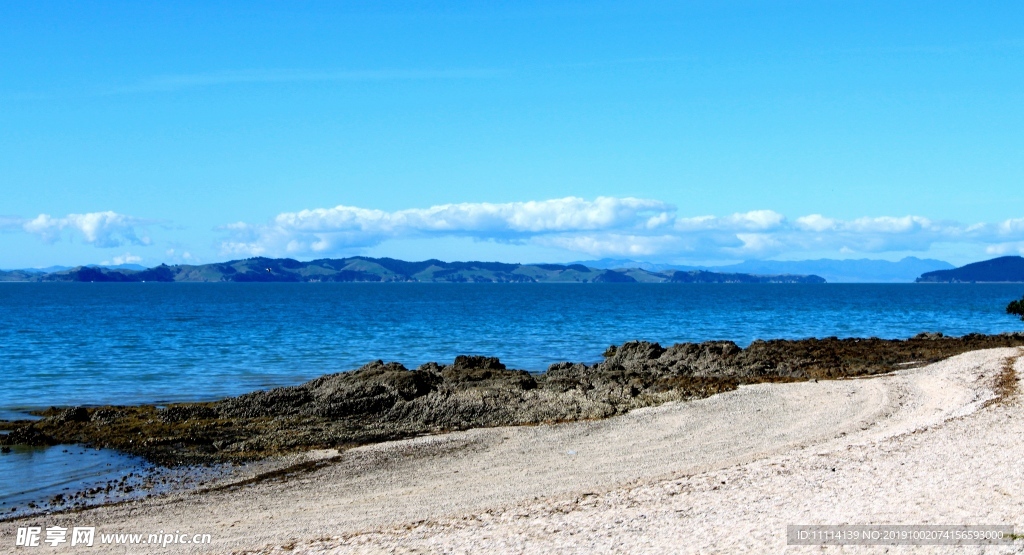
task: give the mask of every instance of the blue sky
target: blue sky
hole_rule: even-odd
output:
[[[110,262],[209,262],[258,254],[306,259],[354,255],[518,261],[566,261],[608,257],[707,263],[762,259],[939,257],[957,264],[1024,251],[1024,8],[1020,2],[731,1],[681,2],[33,2],[6,4],[0,19],[0,268]]]

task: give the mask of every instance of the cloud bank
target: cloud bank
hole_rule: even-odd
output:
[[[605,256],[755,259],[809,251],[833,251],[868,254],[897,251],[926,251],[938,243],[980,243],[992,254],[1024,253],[1024,218],[995,223],[965,224],[910,215],[897,217],[883,216],[842,220],[814,214],[791,218],[769,209],[719,216],[679,216],[676,206],[653,199],[602,197],[591,200],[571,197],[530,202],[449,204],[390,212],[344,205],[282,213],[266,224],[235,223],[220,228],[228,235],[221,243],[222,254],[237,256],[325,256],[354,253],[389,240],[430,237],[466,237],[478,240],[551,247],[589,256]]]
[[[0,228],[7,230],[20,230],[37,236],[47,243],[53,243],[71,235],[85,243],[102,248],[118,247],[126,244],[143,245],[151,244],[150,238],[139,233],[137,229],[153,222],[110,211],[78,214],[69,214],[63,217],[53,217],[47,214],[41,214],[32,219],[6,218],[0,221]]]
[[[498,204],[488,203],[445,204],[423,209],[410,209],[391,212],[346,206],[279,214],[270,224],[252,225],[241,222],[224,226],[232,238],[221,244],[225,253],[258,255],[277,253],[300,254],[331,253],[347,249],[369,247],[389,239],[419,237],[461,236],[484,240],[524,243],[547,237],[571,236],[575,234],[601,234],[613,230],[635,230],[647,233],[662,227],[671,220],[675,208],[663,202],[643,199],[600,197],[593,201],[569,197],[561,199]]]
[[[342,205],[282,213],[263,224],[239,222],[221,227],[220,255],[234,257],[265,256],[328,257],[358,254],[388,241],[408,239],[459,238],[561,250],[579,257],[625,257],[642,260],[748,260],[827,253],[873,257],[885,253],[927,252],[937,245],[965,245],[992,256],[1024,254],[1024,218],[968,224],[913,215],[863,217],[844,220],[817,214],[790,217],[769,209],[721,215],[683,215],[676,206],[662,201],[629,197],[601,197],[591,200],[568,196],[560,199],[505,203],[462,203],[389,211]],[[110,211],[52,216],[44,213],[32,218],[0,215],[0,231],[29,233],[48,243],[70,240],[100,248],[153,245],[145,230],[156,222]],[[165,253],[174,262],[196,262],[191,252],[172,248]],[[126,254],[111,260],[128,263],[138,256]]]

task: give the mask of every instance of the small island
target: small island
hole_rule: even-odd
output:
[[[956,269],[932,271],[923,274],[915,281],[919,283],[1017,283],[1024,282],[1024,257],[1018,256],[1006,256],[965,265]]]

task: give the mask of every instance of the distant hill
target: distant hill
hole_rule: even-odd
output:
[[[357,257],[341,259],[322,259],[305,262],[295,260],[258,257],[215,264],[160,266],[142,270],[120,269],[85,266],[43,274],[32,274],[24,272],[0,272],[0,281],[87,282],[420,282],[585,283],[673,282],[690,283],[826,283],[822,277],[803,275],[775,275],[771,276],[700,271],[683,272],[675,270],[657,272],[636,268],[614,270],[588,267],[580,264],[514,264],[494,262],[445,262],[438,260],[410,262],[388,258]]]
[[[104,268],[116,270],[126,270],[143,271],[148,269],[148,267],[137,264],[132,264],[128,264],[110,265],[88,265],[89,267]],[[60,268],[63,269],[69,269],[67,268]]]
[[[73,269],[73,267],[67,266],[52,266],[44,268],[27,268],[12,270],[7,270],[4,272],[23,272],[29,274],[42,274],[58,272]],[[114,269],[117,270],[128,270],[139,271],[146,270],[147,267],[137,264],[103,265],[91,264],[86,267]]]
[[[1024,282],[1024,258],[1017,256],[1007,256],[970,264],[954,269],[928,272],[921,275],[915,282],[922,283],[973,283],[996,282]]]
[[[40,273],[23,270],[12,270],[10,271],[0,271],[0,281],[37,281],[40,276]]]
[[[662,272],[668,270],[692,271],[699,270],[714,272],[739,273],[762,275],[780,275],[784,274],[820,276],[830,283],[910,283],[923,273],[954,268],[952,264],[939,260],[907,257],[897,262],[867,259],[847,260],[824,259],[799,261],[748,261],[736,264],[720,266],[678,266],[648,263],[619,259],[606,259],[578,262],[591,267],[611,269],[628,268],[640,268],[651,271]]]
[[[952,264],[940,260],[906,257],[897,262],[867,259],[845,260],[824,259],[800,261],[750,261],[734,265],[710,268],[715,271],[725,271],[764,274],[813,274],[821,276],[831,283],[912,283],[922,273],[955,268]]]
[[[44,268],[26,269],[26,271],[37,273],[48,273],[65,270],[71,269],[71,267],[65,266],[49,266],[51,267]]]
[[[8,273],[13,272],[23,272],[27,274],[37,274],[48,273],[70,269],[72,267],[64,266],[52,266],[45,268],[27,268],[4,270],[0,270],[0,272],[4,272]]]

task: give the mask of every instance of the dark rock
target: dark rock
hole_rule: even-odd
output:
[[[199,420],[216,418],[218,415],[218,411],[210,406],[198,405],[172,405],[160,411],[157,416],[162,422],[171,423],[183,422],[192,419]]]
[[[83,407],[74,407],[66,409],[56,416],[55,419],[58,423],[73,423],[88,422],[90,419],[89,411]]]
[[[503,370],[507,367],[500,362],[498,358],[494,357],[472,356],[460,355],[456,357],[452,368],[458,371],[479,369],[488,370]]]
[[[8,446],[17,445],[33,445],[42,446],[55,445],[61,442],[53,437],[31,427],[26,426],[14,430],[7,434],[0,435],[0,445]]]
[[[49,409],[42,420],[5,423],[11,434],[0,436],[0,445],[78,443],[119,449],[164,464],[240,461],[312,448],[337,448],[472,427],[516,425],[603,418],[664,402],[700,398],[737,388],[739,384],[862,376],[889,372],[908,363],[928,363],[971,350],[1024,345],[1024,334],[945,336],[934,332],[903,340],[825,338],[821,339],[754,341],[745,349],[727,341],[676,344],[666,348],[654,342],[633,341],[607,349],[604,360],[592,365],[564,362],[551,365],[543,375],[510,369],[494,357],[460,356],[450,365],[427,363],[414,370],[377,360],[353,371],[327,375],[301,385],[256,392],[212,403],[175,404],[162,409],[150,406]]]
[[[122,416],[123,411],[113,408],[101,408],[93,410],[89,421],[100,425],[111,422]]]
[[[1021,320],[1024,321],[1024,298],[1012,301],[1007,305],[1006,309],[1006,313],[1020,317]]]
[[[653,343],[642,341],[631,341],[624,344],[607,357],[604,364],[614,364],[635,365],[640,364],[657,359],[665,350],[657,343]]]

